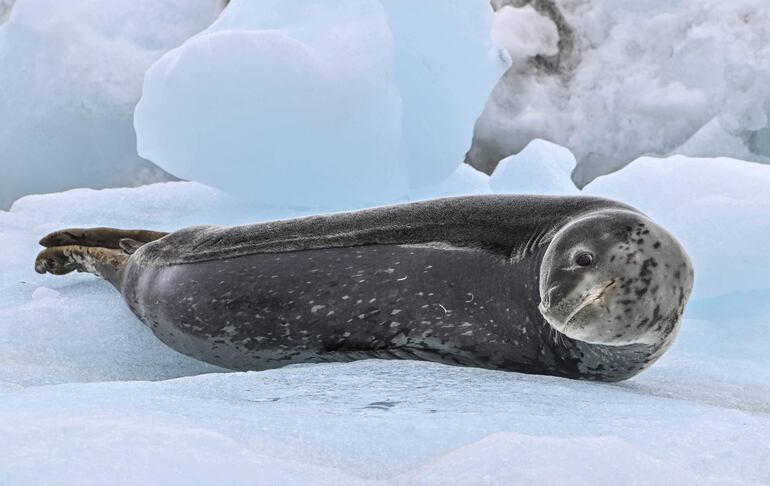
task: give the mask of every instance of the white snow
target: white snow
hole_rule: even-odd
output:
[[[515,59],[525,59],[515,63],[496,88],[477,126],[476,139],[470,157],[476,167],[488,171],[497,160],[520,151],[534,138],[541,138],[568,147],[577,157],[576,181],[581,184],[626,165],[642,155],[666,156],[677,153],[697,157],[725,156],[770,163],[770,11],[765,0],[702,0],[593,0],[586,2],[556,0],[531,4],[544,7],[535,13],[528,2],[508,1],[496,14],[496,33]],[[557,67],[551,70],[531,61],[533,53],[549,57]],[[553,31],[556,24],[561,24],[559,54],[553,55]],[[553,3],[556,15],[548,13],[545,5]]]
[[[414,3],[403,0],[326,0],[309,3],[234,0],[210,28],[163,56],[146,74],[143,93],[134,115],[139,154],[176,175],[217,187],[248,201],[280,205],[338,208],[396,200],[423,186],[439,183],[458,168],[470,143],[472,127],[504,65],[489,36],[493,12],[485,0],[425,1],[416,10]]]
[[[723,401],[712,404],[679,392],[661,372],[640,381],[672,396],[656,396],[632,383],[621,385],[602,385],[415,362],[367,361],[355,363],[296,367],[259,373],[212,374],[159,382],[76,384],[32,388],[5,393],[0,404],[0,451],[7,462],[3,472],[11,484],[33,484],[56,478],[58,484],[203,484],[219,483],[280,484],[552,484],[610,485],[631,483],[673,485],[761,484],[770,473],[766,459],[770,451],[766,438],[770,428],[767,410],[742,410]],[[726,394],[736,390],[723,381],[712,385]],[[690,383],[698,378],[676,372],[674,380]],[[745,396],[756,384],[738,388]]]
[[[133,108],[140,96],[144,72],[163,53],[209,25],[221,8],[218,0],[18,0],[13,7],[12,14],[0,28],[0,124],[0,208],[7,209],[14,200],[23,195],[58,191],[78,187],[96,187],[133,186],[170,177],[152,164],[138,157],[132,124]]]
[[[44,276],[35,274],[32,266],[38,239],[48,231],[70,226],[145,227],[162,231],[202,223],[234,224],[299,215],[294,210],[252,209],[217,191],[194,183],[166,183],[131,189],[87,190],[21,198],[9,212],[0,212],[0,392],[0,479],[10,484],[193,484],[247,482],[251,484],[624,484],[632,482],[663,484],[760,484],[770,482],[770,379],[767,374],[770,308],[735,316],[723,307],[715,314],[711,300],[694,301],[674,348],[653,367],[630,381],[609,385],[405,361],[364,361],[359,363],[299,366],[258,373],[229,373],[182,356],[162,345],[130,312],[112,287],[90,275]],[[558,147],[551,147],[557,159],[566,156]],[[752,256],[750,245],[741,245],[739,251]],[[549,144],[535,145],[545,157]],[[545,159],[530,157],[532,165]]]
[[[9,16],[15,0],[0,0],[0,24],[2,24],[7,18]]]
[[[511,58],[511,65],[516,69],[530,58],[537,55],[544,55],[548,56],[557,54],[559,35],[557,26],[551,19],[540,13],[530,4],[516,9],[510,5],[506,5],[496,12],[494,16],[492,31],[492,36],[499,45],[504,48]]]

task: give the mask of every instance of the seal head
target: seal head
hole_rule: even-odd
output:
[[[576,219],[560,229],[549,244],[541,264],[539,287],[541,300],[539,310],[547,322],[558,331],[570,338],[589,343],[620,346],[634,344],[661,345],[672,340],[693,286],[693,270],[691,262],[683,247],[670,233],[641,214],[630,211],[610,209],[590,214]]]

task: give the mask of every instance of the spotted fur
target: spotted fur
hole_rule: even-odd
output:
[[[66,253],[54,245],[38,257],[39,271],[66,273],[74,268],[99,274],[114,283],[133,311],[161,340],[182,353],[231,369],[260,370],[295,363],[342,361],[370,358],[422,359],[445,363],[613,382],[635,375],[661,354],[673,337],[689,293],[690,261],[661,256],[670,248],[662,232],[634,208],[605,199],[520,196],[482,196],[444,199],[352,212],[229,228],[209,226],[184,229],[171,234],[99,229],[61,231],[42,240],[70,244],[74,234],[81,246]],[[598,215],[623,224],[610,224],[611,230],[584,231],[582,242],[604,241],[602,261],[614,262],[620,270],[609,274],[612,281],[581,282],[582,290],[543,296],[542,288],[561,278],[552,271],[554,256],[574,232],[572,224]],[[605,341],[576,338],[576,330],[548,324],[537,306],[545,304],[568,313],[588,295],[602,303],[610,290],[614,296],[607,315],[598,316],[592,324],[612,327],[612,334],[600,333]],[[86,246],[96,241],[111,243],[106,253]],[[678,303],[673,310],[666,304],[672,294]],[[659,339],[628,339],[631,334]],[[665,268],[669,279],[656,277]]]

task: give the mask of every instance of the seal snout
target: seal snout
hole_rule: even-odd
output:
[[[589,343],[620,346],[631,344],[661,345],[670,341],[679,322],[692,285],[691,265],[684,249],[670,233],[643,216],[629,212],[604,212],[570,224],[561,230],[549,245],[541,264],[541,305],[539,309],[548,323],[570,338]]]

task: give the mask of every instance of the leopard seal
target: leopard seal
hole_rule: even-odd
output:
[[[134,313],[168,346],[194,358],[234,370],[262,370],[290,364],[380,358],[414,359],[587,380],[618,381],[634,376],[662,355],[676,336],[693,283],[693,267],[685,250],[672,234],[629,205],[601,198],[498,195],[447,198],[348,212],[233,227],[199,226],[170,233],[102,228],[61,230],[44,237],[35,268],[40,273],[91,272],[108,280],[118,289]]]

